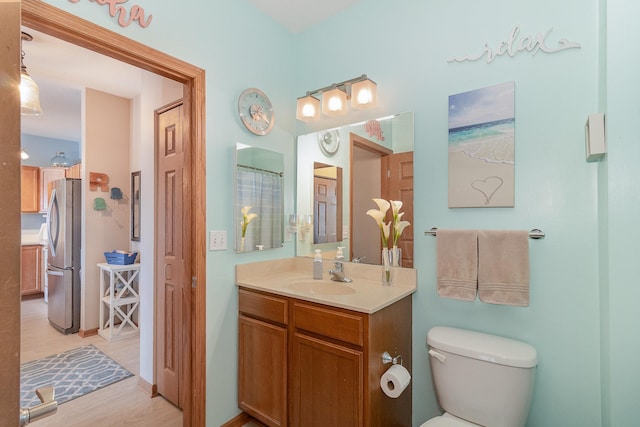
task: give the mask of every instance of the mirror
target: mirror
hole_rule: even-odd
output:
[[[141,171],[131,172],[131,241],[140,241],[140,228],[141,206],[141,196],[140,192],[141,188]]]
[[[315,249],[321,249],[325,257],[332,257],[339,245],[344,247],[345,258],[371,264],[380,264],[381,249],[380,232],[375,220],[366,214],[367,210],[379,208],[371,199],[376,198],[402,201],[403,220],[407,220],[413,225],[413,170],[414,124],[413,113],[408,112],[299,136],[297,142],[297,218],[309,225],[301,225],[298,232],[296,250],[297,256],[311,256]],[[413,267],[413,226],[405,228],[398,245],[402,250],[402,267]],[[325,176],[328,170],[336,170],[335,175]],[[322,186],[317,183],[322,179],[329,180]],[[330,203],[335,194],[335,207]],[[335,233],[331,233],[335,224]]]
[[[237,253],[241,253],[282,247],[284,238],[283,221],[283,184],[284,154],[244,144],[237,143],[235,154],[235,189],[235,249]]]

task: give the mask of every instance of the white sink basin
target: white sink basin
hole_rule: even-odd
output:
[[[344,295],[353,294],[357,291],[350,286],[337,282],[325,280],[311,280],[309,281],[304,281],[291,283],[287,286],[289,289],[315,295]]]

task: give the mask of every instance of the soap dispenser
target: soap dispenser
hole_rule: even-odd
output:
[[[344,255],[343,251],[344,247],[338,245],[335,257],[336,260],[340,261],[344,261]]]
[[[323,260],[321,254],[321,250],[316,248],[315,252],[313,264],[313,279],[322,279],[323,277]]]

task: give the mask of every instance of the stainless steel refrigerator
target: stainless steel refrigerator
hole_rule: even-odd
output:
[[[65,334],[78,332],[80,324],[80,305],[81,225],[82,204],[81,199],[81,180],[64,178],[54,181],[47,213],[48,244],[49,248],[47,264],[48,294],[48,316],[50,324],[61,332]]]

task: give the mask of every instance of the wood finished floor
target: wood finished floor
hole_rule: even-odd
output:
[[[44,427],[86,427],[133,426],[174,427],[182,426],[182,412],[162,397],[151,398],[138,384],[139,376],[139,337],[135,336],[113,342],[108,342],[98,335],[82,339],[77,334],[63,335],[50,326],[47,316],[47,306],[42,298],[22,301],[21,350],[21,359],[22,363],[65,351],[85,345],[92,344],[135,375],[119,382],[60,405],[56,414],[36,422],[33,426]]]

